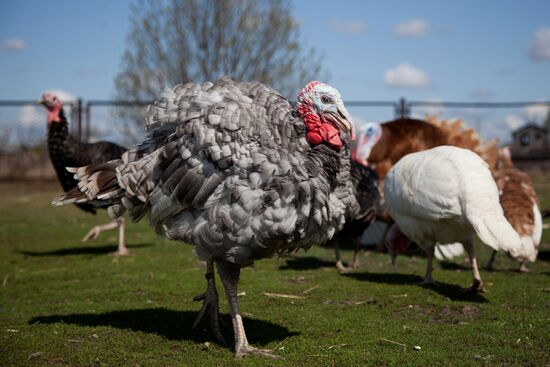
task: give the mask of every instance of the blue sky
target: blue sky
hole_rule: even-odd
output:
[[[412,100],[451,101],[501,101],[550,100],[550,1],[459,1],[437,0],[415,1],[328,1],[298,0],[293,2],[293,13],[300,26],[304,43],[322,52],[324,68],[330,73],[330,81],[347,100],[396,100],[402,96]],[[46,89],[56,89],[87,99],[108,99],[114,95],[114,77],[120,67],[129,25],[129,1],[75,1],[52,0],[48,1],[0,1],[0,99],[35,99]],[[486,136],[505,136],[510,128],[515,127],[529,119],[540,119],[545,109],[535,108],[498,111],[430,111],[449,116],[463,116],[475,126],[477,120],[490,121],[492,126],[482,128]],[[356,108],[351,112],[359,120],[386,120],[392,117],[391,110]],[[8,113],[0,111],[0,119]]]

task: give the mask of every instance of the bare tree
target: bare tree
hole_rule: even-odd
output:
[[[285,0],[169,0],[164,1],[138,0],[131,6],[131,28],[128,38],[128,47],[123,56],[123,66],[116,79],[117,98],[135,100],[153,100],[162,88],[189,81],[200,82],[216,79],[224,75],[239,80],[256,80],[266,83],[287,96],[293,96],[306,82],[323,76],[318,54],[312,49],[305,49],[300,45],[299,26],[292,16],[289,2]]]

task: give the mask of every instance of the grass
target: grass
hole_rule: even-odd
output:
[[[497,259],[498,272],[481,271],[488,293],[471,295],[462,290],[472,282],[467,263],[462,258],[455,263],[437,264],[434,274],[437,284],[430,289],[419,286],[425,267],[425,259],[416,257],[398,258],[398,273],[390,272],[388,255],[371,253],[361,259],[361,269],[347,276],[338,275],[333,266],[333,252],[327,249],[315,248],[294,258],[262,260],[241,272],[240,303],[249,340],[254,345],[272,349],[285,358],[282,362],[253,357],[236,362],[232,349],[215,344],[205,322],[196,330],[189,330],[201,305],[191,299],[205,289],[204,267],[198,263],[190,246],[157,238],[145,223],[127,225],[127,238],[132,256],[121,258],[109,256],[116,249],[115,232],[103,234],[95,243],[81,243],[80,239],[91,226],[107,221],[106,213],[89,216],[73,207],[53,208],[48,203],[59,190],[56,185],[0,184],[0,366],[123,366],[262,365],[285,366],[370,365],[379,366],[550,365],[550,247],[544,246],[530,274],[517,274],[517,264],[502,256]],[[550,187],[543,176],[536,178],[544,207],[550,206]],[[232,330],[226,303],[222,297],[223,333],[232,343]],[[296,299],[267,297],[264,292],[297,295]],[[479,245],[479,261],[484,264],[490,253]],[[550,241],[549,230],[544,233],[544,242]],[[342,253],[349,259],[350,251]]]

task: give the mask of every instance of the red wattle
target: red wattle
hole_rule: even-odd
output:
[[[310,145],[314,146],[325,142],[333,149],[339,151],[343,145],[338,129],[334,127],[331,123],[323,122],[320,119],[318,114],[313,111],[306,105],[302,105],[298,107],[298,112],[302,117],[307,128],[306,139]]]
[[[55,105],[53,109],[47,111],[47,121],[48,123],[55,122],[60,122],[61,120],[59,114],[62,107],[63,106],[59,103],[60,104]]]

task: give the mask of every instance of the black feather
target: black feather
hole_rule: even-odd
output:
[[[68,124],[63,110],[60,110],[60,122],[51,122],[48,127],[48,148],[51,161],[64,192],[68,192],[77,186],[77,181],[73,176],[75,175],[66,170],[67,167],[80,167],[92,164],[98,164],[115,159],[119,159],[127,149],[119,145],[110,142],[102,141],[95,143],[86,143],[78,140],[69,135],[68,130]],[[96,210],[91,204],[85,203],[74,204],[86,212],[95,214]]]

